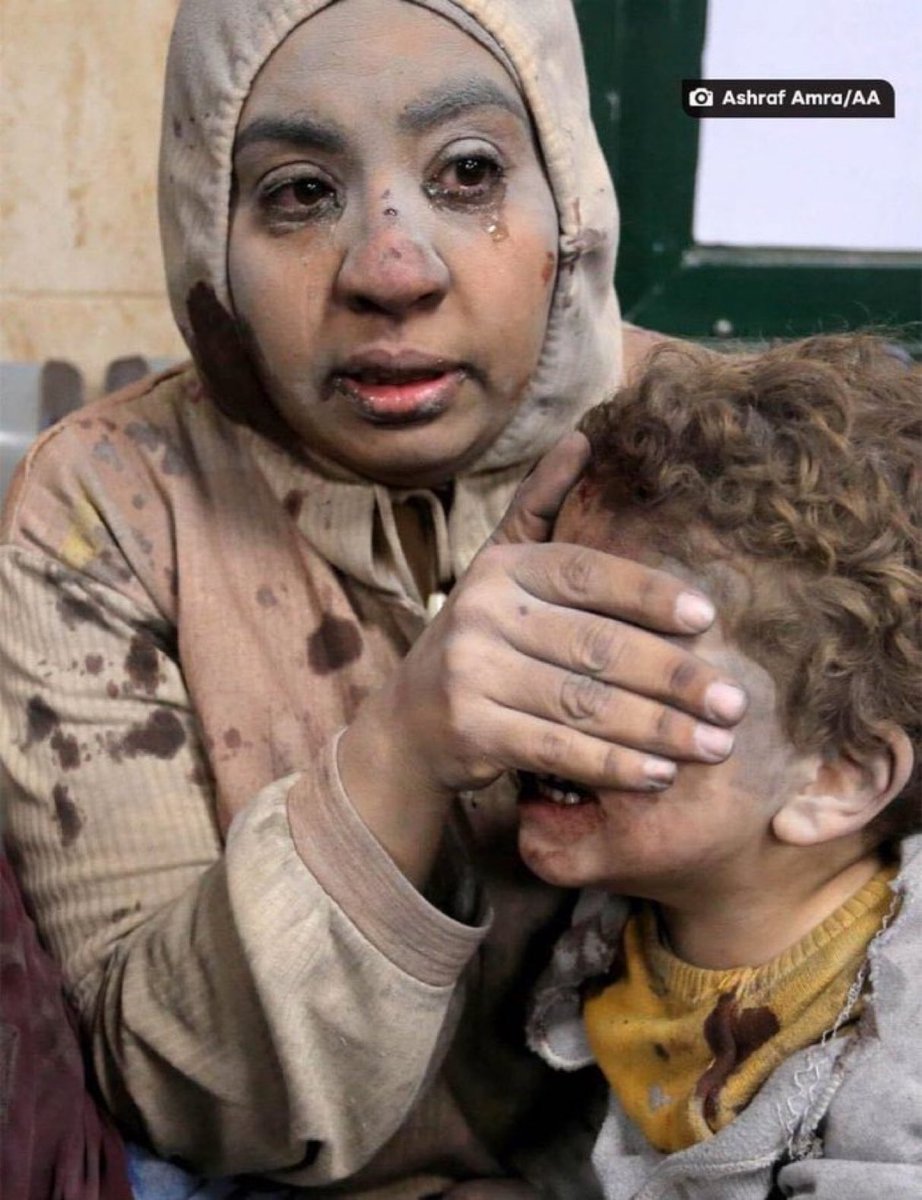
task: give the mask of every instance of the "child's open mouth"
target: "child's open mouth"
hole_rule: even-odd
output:
[[[537,775],[519,770],[518,774],[520,783],[518,799],[519,804],[538,803],[548,803],[561,807],[574,807],[589,804],[598,804],[598,797],[591,790],[576,782],[552,775]]]

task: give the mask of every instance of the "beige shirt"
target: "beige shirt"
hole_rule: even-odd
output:
[[[499,1172],[498,1159],[548,1138],[535,1113],[554,1098],[554,1076],[524,1050],[524,998],[554,933],[537,933],[569,903],[527,874],[515,855],[513,802],[507,786],[464,802],[426,899],[410,885],[365,827],[340,787],[335,764],[335,737],[420,631],[426,616],[396,536],[392,497],[383,490],[337,483],[217,413],[189,367],[104,400],[57,425],[33,449],[7,502],[0,559],[0,741],[10,848],[43,936],[65,969],[107,1101],[136,1136],[213,1172],[272,1171],[313,1187],[352,1177],[346,1195],[417,1197],[459,1178]],[[458,498],[448,521],[431,495],[433,571],[446,586],[506,504],[520,470],[485,478]],[[295,842],[287,820],[286,800],[294,791],[311,820]]]

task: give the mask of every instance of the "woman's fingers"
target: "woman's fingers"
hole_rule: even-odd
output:
[[[729,730],[704,723],[659,702],[584,675],[544,663],[531,663],[527,669],[511,677],[505,683],[501,701],[511,710],[532,716],[618,747],[641,751],[645,754],[672,760],[722,761],[732,751],[733,735]]]
[[[673,725],[666,725],[666,717],[676,709],[722,724],[732,724],[742,716],[746,706],[746,694],[714,667],[681,645],[633,625],[607,617],[564,608],[534,599],[521,601],[516,611],[516,620],[507,633],[510,643],[526,657],[562,667],[571,692],[576,687],[587,702],[600,699],[613,684],[621,691],[628,708],[635,703],[631,696],[622,693],[637,693],[637,715],[651,711],[639,703],[643,697],[665,702],[656,706],[659,724],[671,734],[661,748],[666,754],[680,743],[672,738]],[[699,743],[719,741],[714,734],[700,737]],[[685,717],[674,728],[683,731],[691,724]],[[641,744],[654,748],[646,738]],[[700,757],[694,753],[679,757]],[[674,713],[677,720],[683,713]]]
[[[579,479],[589,460],[590,451],[588,439],[582,433],[574,432],[561,439],[539,462],[518,488],[503,519],[486,545],[531,542],[545,542],[551,535],[554,522],[567,494]]]
[[[701,632],[711,624],[715,616],[713,605],[704,595],[666,572],[592,548],[562,543],[528,547],[498,546],[485,548],[475,561],[476,567],[507,575],[529,596],[562,606],[609,616],[667,634],[693,634]]]

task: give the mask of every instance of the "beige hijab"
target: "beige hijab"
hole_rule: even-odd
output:
[[[559,270],[541,358],[521,405],[495,443],[457,480],[451,518],[440,542],[446,545],[442,576],[457,575],[496,523],[524,469],[573,425],[587,408],[613,390],[622,372],[620,319],[612,282],[617,241],[617,210],[611,181],[590,119],[587,83],[577,25],[570,0],[393,0],[397,3],[416,3],[455,23],[489,50],[511,74],[531,113],[559,216]],[[235,420],[257,427],[278,442],[288,441],[239,344],[236,353],[228,353],[228,339],[236,340],[227,273],[233,142],[241,111],[259,69],[294,28],[327,6],[331,0],[182,0],[175,25],[168,59],[161,147],[159,196],[162,238],[170,298],[176,320],[217,403]],[[345,505],[354,535],[357,522],[368,525],[368,554],[343,553],[342,541],[319,529],[307,531],[334,562],[368,583],[378,582],[369,556],[375,510],[386,525],[395,495],[309,453],[309,461]]]

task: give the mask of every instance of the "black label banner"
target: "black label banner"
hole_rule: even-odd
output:
[[[682,102],[685,113],[694,118],[892,118],[895,114],[895,94],[892,84],[882,79],[819,80],[813,79],[733,79],[684,79],[682,83]]]

